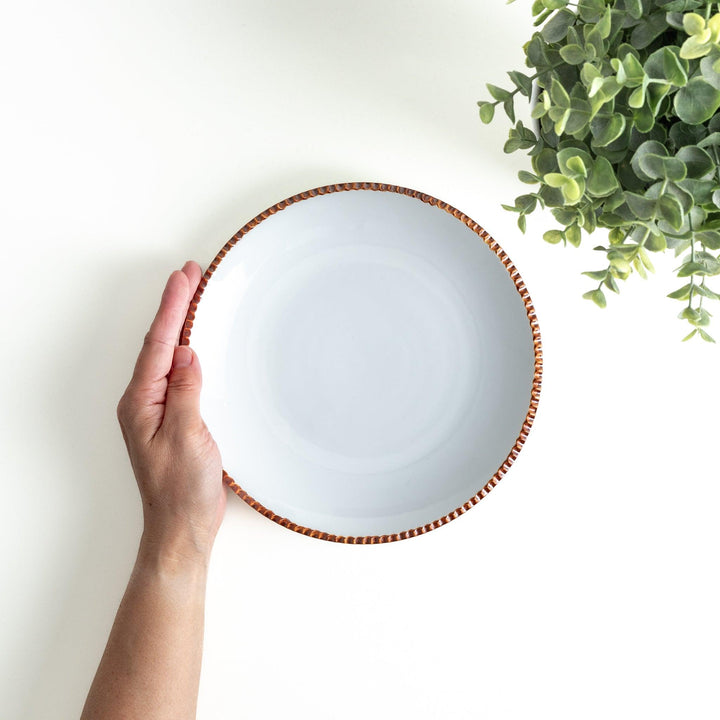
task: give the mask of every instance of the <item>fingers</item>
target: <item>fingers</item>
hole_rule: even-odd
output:
[[[190,299],[192,299],[202,277],[202,271],[198,263],[193,261],[187,261],[181,270],[186,276],[188,278],[190,294]]]
[[[171,370],[168,379],[163,427],[172,427],[181,428],[185,431],[194,429],[202,423],[200,415],[199,404],[202,381],[200,365],[196,355],[188,346],[177,346],[174,351]]]
[[[181,330],[192,298],[202,275],[199,265],[193,262],[187,262],[181,271],[173,272],[167,282],[158,311],[147,334],[137,361],[131,384],[137,388],[151,389],[156,383],[164,380],[170,371],[175,347],[178,343]]]

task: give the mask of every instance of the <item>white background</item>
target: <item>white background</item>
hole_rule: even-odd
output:
[[[0,201],[3,268],[1,373],[2,587],[0,598],[0,718],[77,718],[131,568],[140,532],[140,504],[113,413],[168,273],[191,257],[206,265],[235,230],[268,206],[303,189],[341,181],[376,180],[417,188],[451,203],[481,223],[507,251],[527,282],[540,320],[546,358],[543,391],[536,425],[516,464],[495,491],[467,515],[423,537],[379,547],[345,547],[306,538],[268,522],[232,496],[213,556],[207,599],[207,626],[198,718],[421,718],[511,720],[533,718],[717,718],[720,632],[717,430],[719,349],[700,342],[678,343],[685,331],[670,300],[672,257],[657,259],[658,275],[645,283],[634,276],[604,313],[579,297],[592,283],[578,273],[599,266],[587,239],[580,250],[545,245],[539,235],[553,220],[536,215],[524,237],[500,206],[525,190],[514,178],[525,157],[501,153],[507,125],[481,126],[475,105],[488,81],[503,84],[506,70],[522,67],[520,45],[530,34],[529,2],[399,0],[268,2],[246,0],[105,3],[4,2],[0,42],[2,83]]]

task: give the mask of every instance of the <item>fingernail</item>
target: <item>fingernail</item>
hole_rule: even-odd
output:
[[[192,364],[194,355],[193,351],[187,346],[179,346],[175,348],[172,364],[172,369],[187,367]]]

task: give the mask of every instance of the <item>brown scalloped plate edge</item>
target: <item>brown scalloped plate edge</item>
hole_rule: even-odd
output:
[[[476,222],[454,207],[430,195],[397,185],[369,182],[352,182],[319,187],[298,194],[279,202],[252,219],[235,234],[216,255],[204,274],[190,305],[181,335],[180,344],[188,346],[198,304],[208,282],[223,259],[239,240],[262,221],[293,204],[312,197],[338,192],[356,190],[384,191],[410,196],[448,212],[476,233],[497,256],[505,267],[524,303],[532,332],[534,355],[534,373],[529,408],[517,439],[504,461],[489,481],[468,501],[448,514],[428,524],[390,535],[355,536],[332,535],[326,532],[301,526],[287,518],[279,516],[253,498],[223,470],[223,479],[226,485],[251,507],[277,524],[304,535],[328,541],[349,544],[381,544],[416,537],[447,524],[469,510],[488,494],[499,482],[511,467],[526,440],[536,415],[540,394],[542,374],[542,352],[540,332],[536,315],[530,296],[520,275],[505,252],[491,236]]]

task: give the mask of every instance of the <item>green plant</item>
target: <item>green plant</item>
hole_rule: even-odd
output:
[[[685,304],[679,316],[693,327],[684,340],[696,336],[714,343],[707,331],[711,314],[702,303],[720,298],[706,283],[707,278],[720,274],[720,97],[720,4],[692,0],[579,0],[577,5],[564,0],[536,0],[531,7],[537,29],[523,48],[531,74],[510,71],[511,90],[487,84],[492,100],[478,102],[482,122],[491,122],[499,105],[513,124],[504,151],[527,150],[533,170],[519,172],[520,181],[540,188],[517,197],[513,205],[502,206],[518,214],[518,226],[525,233],[527,216],[539,207],[548,207],[561,227],[544,232],[546,242],[580,245],[583,230],[589,234],[602,227],[608,230],[606,244],[594,248],[605,255],[605,268],[583,273],[599,284],[583,296],[603,308],[607,304],[604,289],[619,293],[618,281],[627,279],[634,270],[644,278],[653,268],[649,253],[672,249],[681,262],[676,272],[683,285],[669,296]],[[536,132],[516,120],[514,102],[518,94],[535,100],[530,116],[537,122]]]

